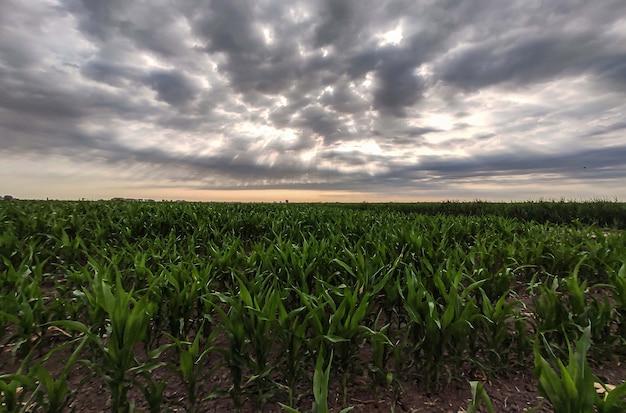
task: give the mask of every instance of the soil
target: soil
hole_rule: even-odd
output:
[[[459,379],[454,380],[438,392],[429,392],[424,384],[408,378],[394,383],[393,389],[378,387],[374,389],[368,376],[350,378],[346,405],[353,407],[352,412],[388,412],[411,413],[423,412],[444,413],[464,413],[471,402],[470,380],[482,382],[496,412],[524,412],[535,408],[538,413],[552,411],[550,403],[539,395],[536,380],[532,373],[532,360],[528,360],[527,366],[514,371],[506,370],[489,374],[468,368]],[[77,363],[68,376],[68,388],[75,393],[66,411],[89,412],[111,412],[110,393],[104,388],[101,377],[90,377],[90,369]],[[198,400],[213,392],[221,392],[221,395],[199,403],[199,412],[228,412],[237,410],[228,392],[231,383],[229,370],[223,367],[199,384]],[[44,361],[45,354],[69,340],[67,333],[51,326],[45,333],[45,342],[39,343],[37,353],[31,356],[31,365],[41,361],[54,379],[60,376],[70,355],[69,350],[60,350]],[[181,380],[169,368],[159,367],[152,372],[152,379],[167,382],[162,403],[172,412],[185,411],[187,392]],[[626,381],[626,369],[621,362],[613,359],[592,362],[592,370],[605,384],[618,385]],[[12,344],[8,344],[6,338],[16,333],[14,327],[10,327],[5,335],[5,340],[0,340],[0,375],[17,372],[22,360],[14,355]],[[285,412],[278,402],[286,403],[285,397],[271,396],[263,406],[259,406],[257,397],[248,399],[242,394],[241,412]],[[339,412],[344,408],[340,377],[336,375],[331,380],[328,402],[331,412]],[[303,387],[295,389],[296,398],[302,395],[294,405],[300,412],[310,412],[314,403],[310,388]],[[131,387],[128,399],[134,401],[137,412],[149,412],[149,407],[143,395],[136,387]],[[532,301],[526,291],[515,298],[521,301],[532,317]],[[171,348],[161,355],[160,360],[177,365],[176,353]],[[216,353],[205,362],[208,369],[220,362]],[[228,347],[225,337],[218,337],[216,344],[222,347]],[[135,350],[140,360],[145,353],[139,345]],[[513,290],[523,292],[523,284],[513,286]],[[370,359],[371,354],[361,354],[360,360]],[[482,407],[478,412],[487,412]],[[611,292],[604,292],[609,298]],[[529,324],[529,332],[533,330]]]
[[[348,405],[353,407],[353,412],[431,412],[454,413],[464,412],[471,400],[470,380],[482,381],[496,412],[525,412],[541,404],[536,412],[551,412],[550,404],[538,395],[536,380],[530,371],[509,371],[499,375],[487,378],[477,371],[465,371],[461,379],[453,381],[438,393],[428,393],[423,384],[406,380],[401,382],[396,393],[390,390],[372,388],[367,377],[355,377],[348,391]],[[103,388],[101,378],[93,377],[81,384],[89,374],[87,367],[78,365],[72,371],[68,379],[70,389],[77,390],[67,411],[90,412],[110,412],[109,392]],[[152,372],[153,379],[166,381],[167,385],[164,394],[164,404],[170,406],[170,412],[185,411],[186,391],[180,380],[168,369],[161,367]],[[606,360],[593,367],[594,373],[607,384],[619,384],[626,380],[626,369],[618,361]],[[230,381],[227,368],[222,368],[200,385],[200,397],[216,390],[227,392]],[[199,412],[224,412],[235,411],[234,403],[226,393],[218,397],[199,404]],[[256,401],[242,397],[242,412],[284,412],[278,401],[286,402],[276,397],[270,398],[264,406],[258,406]],[[21,361],[12,355],[10,345],[0,349],[0,374],[17,372]],[[67,351],[60,351],[43,364],[53,377],[58,377],[65,365],[68,355]],[[331,412],[339,412],[342,408],[342,393],[339,378],[335,377],[331,385],[329,404]],[[305,394],[298,402],[296,407],[301,411],[311,411],[313,400],[309,389],[296,389],[296,393]],[[129,399],[136,402],[136,411],[149,411],[143,395],[134,387],[129,394]],[[65,340],[61,333],[51,332],[46,348],[51,349]],[[175,364],[175,353],[169,350],[161,357]],[[43,350],[33,361],[42,361]],[[214,364],[218,360],[209,360],[208,365]]]

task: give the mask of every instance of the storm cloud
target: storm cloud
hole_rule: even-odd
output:
[[[474,2],[385,0],[297,0],[290,2],[271,0],[196,0],[180,3],[165,1],[5,0],[0,7],[0,182],[0,191],[20,197],[107,197],[116,195],[171,196],[210,200],[217,191],[249,190],[296,191],[301,199],[334,199],[334,191],[351,200],[472,199],[605,198],[626,200],[625,122],[626,98],[626,5],[622,0],[544,2],[480,0]]]

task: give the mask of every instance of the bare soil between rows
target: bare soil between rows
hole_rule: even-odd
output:
[[[471,400],[470,381],[478,380],[483,383],[496,412],[526,412],[539,405],[537,412],[552,412],[551,405],[538,394],[537,383],[531,368],[527,368],[485,377],[481,371],[463,371],[461,377],[452,381],[439,392],[428,393],[424,384],[413,380],[404,380],[394,386],[396,391],[387,388],[373,387],[368,377],[353,377],[348,388],[348,405],[353,407],[353,412],[438,412],[453,413],[464,412]],[[101,378],[92,377],[84,383],[90,372],[85,366],[75,365],[68,379],[68,388],[77,392],[66,411],[89,412],[111,412],[109,393],[103,386]],[[153,379],[166,381],[163,411],[185,411],[186,389],[175,374],[169,369],[161,367],[153,372]],[[605,360],[593,367],[594,372],[604,383],[619,384],[626,380],[626,369],[619,361]],[[231,383],[228,369],[223,368],[200,384],[199,399],[216,390],[227,392]],[[272,397],[262,406],[244,394],[242,398],[242,412],[284,412],[279,402],[286,403],[284,395]],[[199,403],[199,412],[226,412],[235,411],[235,406],[228,394]],[[21,361],[12,355],[10,346],[4,345],[0,350],[0,374],[13,373],[19,369]],[[331,412],[338,412],[343,408],[342,401],[343,397],[339,377],[331,377],[329,404]],[[68,351],[60,351],[43,364],[54,378],[60,375],[67,361]],[[311,411],[313,400],[310,389],[298,388],[294,393],[303,395],[295,405],[302,412]],[[134,401],[137,412],[148,412],[148,405],[138,389],[132,388],[129,393],[129,399]],[[176,359],[173,350],[168,350],[161,358],[175,365]],[[51,344],[32,358],[32,362],[41,361],[44,354],[55,347]]]
[[[331,412],[339,412],[347,406],[353,407],[352,412],[409,412],[457,413],[465,412],[471,401],[470,381],[482,381],[496,412],[525,412],[535,408],[537,412],[553,412],[550,403],[538,394],[537,379],[533,375],[533,360],[528,358],[523,367],[493,368],[491,374],[468,367],[440,391],[431,392],[424,382],[407,378],[395,382],[390,386],[373,386],[371,378],[365,373],[361,376],[352,376],[349,381],[347,404],[343,405],[343,393],[340,374],[332,372],[328,401]],[[102,378],[94,376],[86,380],[90,375],[90,369],[77,363],[73,368],[68,378],[68,388],[76,391],[66,412],[111,412],[110,392],[103,386]],[[198,400],[202,400],[207,395],[217,391],[224,394],[198,403],[198,412],[235,412],[235,404],[227,393],[232,383],[229,368],[223,367],[199,384]],[[56,353],[44,362],[45,354],[68,341],[67,332],[52,329],[46,332],[45,341],[39,344],[28,365],[42,362],[53,378],[58,378],[65,367],[71,350],[65,349]],[[187,396],[185,386],[171,369],[160,367],[152,373],[153,380],[162,380],[167,383],[164,393],[163,412],[184,412]],[[626,380],[626,367],[619,361],[624,358],[616,353],[615,359],[605,359],[598,362],[590,360],[594,374],[606,384],[619,385]],[[288,404],[284,392],[270,398],[262,406],[252,395],[241,395],[241,412],[285,412],[278,402]],[[12,354],[13,345],[3,341],[0,345],[0,375],[17,372],[23,360]],[[303,383],[294,392],[298,400],[294,405],[301,412],[312,412],[313,400],[311,385]],[[149,412],[149,407],[138,387],[131,387],[128,397],[135,405],[135,412]],[[177,368],[177,356],[173,349],[168,349],[158,359]],[[532,299],[525,293],[516,296],[532,315]],[[207,370],[221,361],[218,354],[212,354],[206,364]],[[223,332],[214,344],[223,348],[230,346]],[[142,345],[135,348],[138,360],[146,357]],[[371,355],[367,346],[360,360],[369,360]],[[11,337],[16,332],[13,326],[4,337]],[[522,283],[516,283],[513,290],[523,291]],[[54,286],[45,286],[54,295]],[[309,364],[309,371],[314,371],[314,362]],[[89,359],[89,354],[85,352],[81,357]],[[527,331],[534,331],[530,323]],[[484,408],[478,412],[487,412]],[[610,291],[605,292],[610,298]]]

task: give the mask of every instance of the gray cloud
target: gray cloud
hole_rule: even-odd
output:
[[[174,71],[153,71],[146,77],[145,81],[153,90],[157,92],[157,99],[165,102],[175,107],[183,105],[194,99],[196,92],[196,88],[188,78],[182,73]]]
[[[403,108],[412,106],[417,102],[423,89],[423,85],[419,78],[414,72],[415,68],[402,62],[385,63],[378,72],[377,77],[378,81],[377,88],[374,95],[374,107],[384,112],[388,111],[398,116],[404,116]]]
[[[125,86],[134,81],[137,81],[141,75],[141,71],[136,68],[125,66],[112,62],[97,60],[93,60],[85,63],[81,68],[81,74],[86,77],[97,82],[105,83],[111,86],[120,88]]]
[[[504,38],[471,46],[457,52],[450,52],[451,56],[445,58],[440,67],[442,80],[466,88],[478,88],[505,82],[509,82],[520,85],[552,79],[556,76],[581,74],[590,68],[597,57],[590,56],[589,51],[601,48],[602,44],[597,36],[572,36],[568,37],[561,33],[551,34],[539,34],[530,33],[526,36],[519,38],[513,34],[510,38]]]
[[[58,0],[46,3],[5,0],[0,11],[0,148],[4,160],[52,154],[81,165],[125,165],[122,169],[143,171],[142,179],[157,177],[181,188],[242,188],[380,191],[401,196],[423,188],[437,194],[468,182],[481,182],[497,189],[502,179],[542,184],[556,178],[573,187],[612,191],[626,178],[623,143],[626,73],[626,33],[623,24],[626,6],[622,1],[540,2],[481,0],[475,2],[359,1],[197,0],[179,4],[158,0],[147,6],[139,1]],[[589,197],[611,195],[591,191]]]

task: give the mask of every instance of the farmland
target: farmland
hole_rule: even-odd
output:
[[[6,201],[0,204],[0,411],[183,411],[341,411],[456,411],[494,400],[497,410],[518,411],[539,404],[538,393],[544,397],[542,411],[593,411],[559,408],[559,396],[601,412],[620,412],[626,409],[618,366],[626,355],[626,205],[612,202],[496,204],[478,203],[404,204],[252,204]],[[496,383],[509,382],[532,386],[525,400],[497,400]]]

